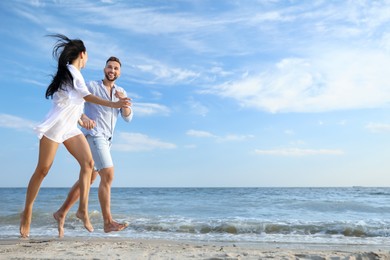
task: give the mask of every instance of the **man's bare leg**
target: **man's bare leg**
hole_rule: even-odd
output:
[[[89,232],[93,232],[93,227],[89,219],[88,210],[88,202],[91,178],[93,170],[93,164],[94,164],[89,146],[86,139],[84,135],[80,134],[65,141],[64,144],[67,149],[75,158],[78,162],[80,166],[79,183],[80,194],[79,205],[76,215],[84,224],[84,226]]]
[[[99,174],[101,179],[98,192],[99,200],[101,206],[104,223],[104,232],[120,231],[126,228],[129,225],[125,223],[119,223],[113,220],[112,217],[110,208],[111,192],[111,186],[114,176],[114,167],[109,167],[111,168],[106,168],[99,170]]]

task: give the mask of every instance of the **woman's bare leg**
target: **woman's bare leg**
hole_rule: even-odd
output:
[[[66,199],[60,208],[54,213],[53,212],[53,216],[57,222],[58,226],[59,237],[63,237],[64,235],[64,225],[66,216],[69,211],[74,204],[79,200],[80,194],[80,190],[79,181],[76,181],[76,182],[72,187],[68,194],[67,198]],[[91,185],[96,178],[97,174],[95,170],[92,174],[91,181]]]
[[[88,211],[88,201],[90,186],[91,177],[93,170],[93,166],[94,164],[91,153],[90,148],[84,135],[80,134],[65,141],[64,144],[68,151],[73,155],[80,165],[79,185],[80,193],[80,198],[79,207],[76,216],[83,221],[85,227],[89,232],[93,232],[93,227],[89,220]]]
[[[52,165],[59,144],[43,136],[40,141],[39,150],[38,163],[34,172],[30,179],[26,194],[25,208],[21,214],[20,229],[20,234],[23,239],[29,236],[33,205],[35,200],[37,196],[42,182],[45,177],[48,173]]]
[[[72,187],[64,203],[58,211],[53,214],[54,219],[57,221],[58,230],[59,234],[58,233],[59,238],[64,236],[64,225],[67,212],[68,212],[73,205],[79,198],[80,192],[79,185],[79,181],[76,181],[76,182]]]

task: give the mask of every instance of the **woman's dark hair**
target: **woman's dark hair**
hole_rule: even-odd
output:
[[[45,94],[46,98],[53,97],[54,93],[61,89],[63,90],[64,85],[69,85],[73,86],[73,78],[66,65],[73,62],[78,57],[81,52],[85,52],[86,48],[82,40],[76,39],[72,40],[65,36],[61,34],[51,34],[46,36],[57,38],[57,42],[53,49],[52,54],[55,59],[58,59],[58,66],[57,73],[53,76],[52,81],[48,87]]]

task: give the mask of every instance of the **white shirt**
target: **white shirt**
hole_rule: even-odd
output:
[[[58,143],[62,143],[68,139],[82,133],[78,127],[77,123],[83,111],[85,101],[84,97],[91,94],[88,89],[81,73],[77,68],[72,65],[66,65],[73,78],[73,86],[67,85],[63,86],[64,90],[60,89],[53,94],[53,106],[46,116],[43,122],[34,128],[40,139],[44,136]]]

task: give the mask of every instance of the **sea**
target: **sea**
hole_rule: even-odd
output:
[[[72,208],[67,217],[65,225],[65,237],[115,237],[145,239],[160,239],[180,241],[190,241],[246,243],[259,243],[268,242],[291,243],[367,245],[390,245],[390,188],[385,187],[289,188],[261,188],[112,188],[111,209],[115,220],[129,223],[128,228],[120,232],[104,233],[97,188],[91,188],[89,204],[90,219],[96,231],[88,233],[76,216],[77,204]],[[57,226],[52,214],[61,206],[70,188],[41,188],[34,205],[30,237],[37,238],[58,237]],[[20,214],[24,205],[26,188],[0,188],[0,239],[11,239],[19,237]]]

